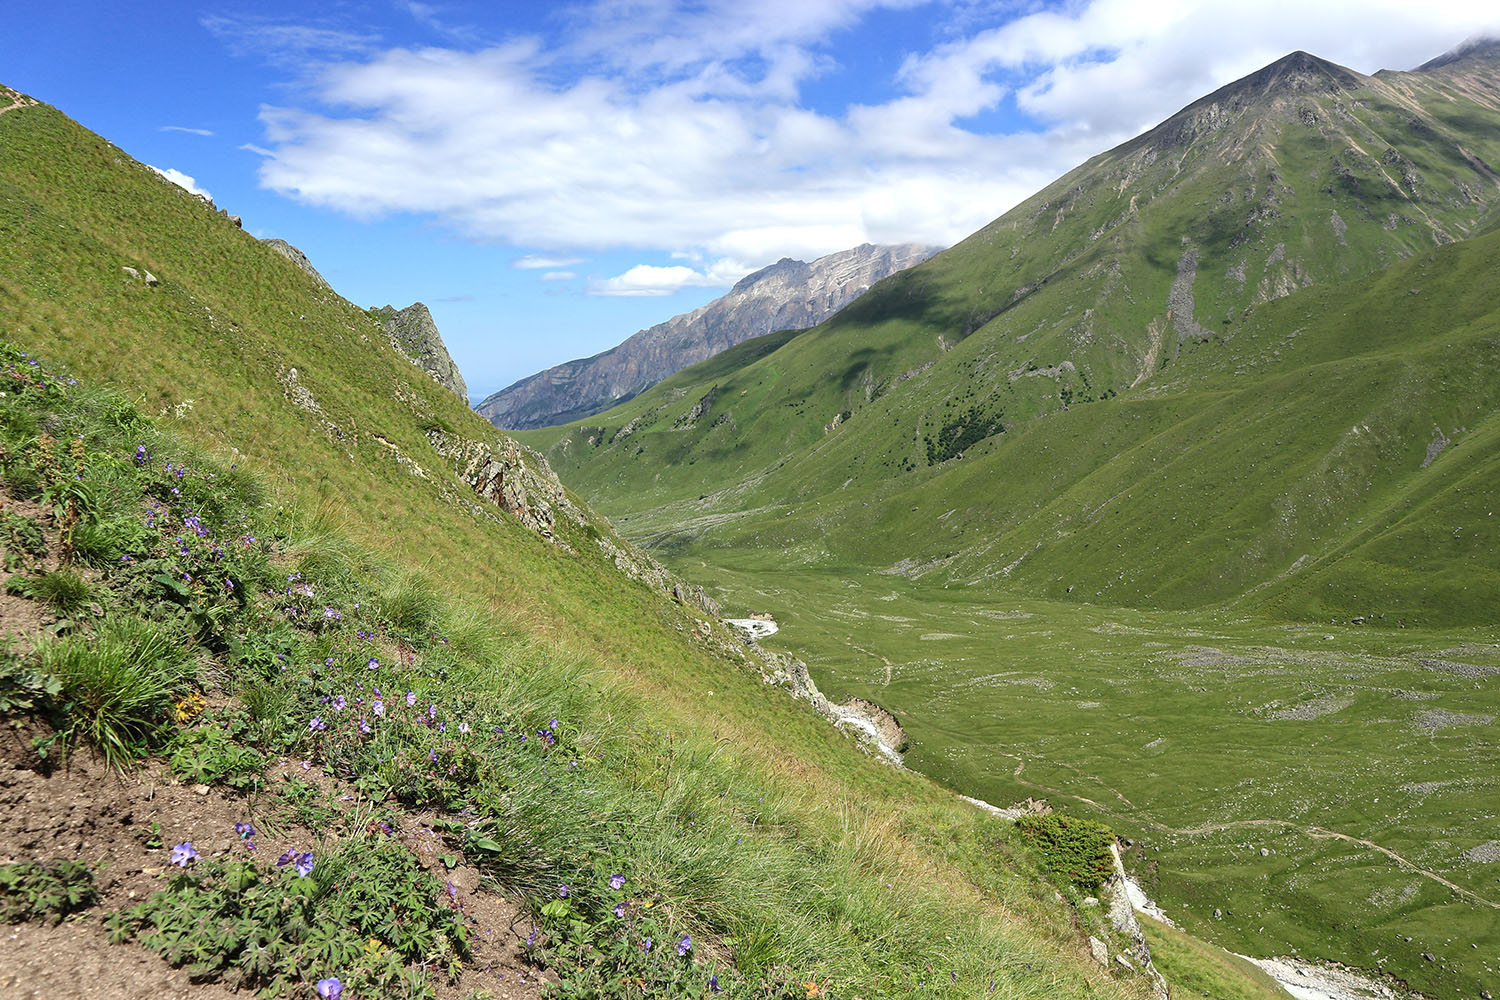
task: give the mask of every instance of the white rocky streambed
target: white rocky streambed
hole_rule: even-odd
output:
[[[1377,981],[1345,968],[1311,963],[1296,958],[1280,957],[1258,958],[1239,955],[1264,971],[1296,1000],[1398,1000],[1399,994]],[[1117,848],[1114,853],[1116,871],[1131,909],[1169,926],[1177,926],[1158,905],[1149,898],[1137,881],[1125,871]],[[1015,820],[1027,811],[1016,808],[1004,809],[982,800],[960,795],[963,800],[995,816]],[[1124,932],[1121,920],[1116,920],[1116,926]]]

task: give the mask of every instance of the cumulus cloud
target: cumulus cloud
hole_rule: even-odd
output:
[[[880,7],[911,6],[921,0],[775,0],[749,5],[728,0],[603,0],[564,12],[562,36],[514,38],[486,48],[379,48],[368,39],[343,39],[350,48],[317,64],[307,102],[261,110],[271,156],[260,167],[264,187],[363,219],[401,212],[432,216],[470,238],[553,250],[514,264],[554,272],[580,262],[568,252],[628,249],[689,252],[713,266],[639,266],[589,285],[596,295],[658,295],[733,279],[782,255],[806,259],[864,242],[952,244],[1076,163],[1150,126],[1199,96],[1295,49],[1305,49],[1364,72],[1413,66],[1496,21],[1487,4],[1460,2],[1414,7],[1402,0],[1166,0],[1144,18],[1134,0],[1090,0],[982,22],[973,4],[928,2],[933,18],[952,21],[941,42],[911,53],[887,84],[895,95],[879,103],[818,111],[802,99],[808,80],[834,71],[833,37]]]
[[[729,259],[720,259],[702,270],[683,265],[660,266],[650,265],[636,265],[618,276],[590,282],[588,294],[596,296],[615,297],[664,296],[690,287],[721,287],[732,284],[747,273],[749,268],[737,261]]]
[[[165,179],[177,185],[190,193],[212,200],[211,192],[199,185],[194,178],[179,171],[174,168],[163,169],[147,164],[150,169]]]

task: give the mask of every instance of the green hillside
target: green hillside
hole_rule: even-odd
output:
[[[206,978],[299,997],[339,968],[361,996],[487,995],[486,968],[466,952],[453,881],[478,914],[507,914],[508,966],[566,997],[651,995],[797,997],[1147,996],[1150,979],[1089,957],[1090,934],[1122,946],[1099,911],[1074,907],[1079,891],[1043,878],[1048,859],[926,777],[893,768],[767,681],[768,667],[700,612],[616,568],[643,565],[588,508],[549,486],[546,471],[391,348],[377,324],[212,209],[48,106],[22,104],[0,115],[0,340],[6,341],[0,411],[9,637],[0,671],[0,710],[17,732],[5,760],[39,792],[5,799],[0,896],[50,914],[45,879],[94,879],[105,901],[55,929],[49,975],[73,976],[69,954],[106,954],[104,909],[115,940],[137,940]],[[87,756],[93,740],[124,762],[142,753],[141,792],[126,820],[26,841],[45,801],[96,801],[110,818],[122,784]],[[70,766],[51,768],[24,749],[53,727],[74,745]],[[250,816],[268,841],[257,867],[226,820]],[[293,876],[274,853],[313,844],[321,874]],[[364,734],[340,705],[363,703],[377,677],[394,709],[368,709]],[[202,857],[173,876],[166,850],[196,837]],[[137,685],[125,704],[86,680],[90,670]],[[392,691],[435,706],[425,723]]]
[[[1128,863],[1183,926],[1240,954],[1328,960],[1391,976],[1433,997],[1496,991],[1496,862],[1489,859],[1500,786],[1492,760],[1500,714],[1497,397],[1500,380],[1500,180],[1500,61],[1493,46],[1429,70],[1364,77],[1299,52],[1195,103],[1155,129],[1079,167],[951,250],[884,282],[821,327],[746,344],[585,422],[519,434],[624,532],[709,589],[731,612],[770,611],[829,696],[868,697],[899,715],[911,741],[907,765],[990,802],[1039,794],[1105,820],[1136,843]]]

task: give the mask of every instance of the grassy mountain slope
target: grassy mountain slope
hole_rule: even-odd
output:
[[[1308,298],[1268,313],[1266,303],[1302,286],[1336,284],[1485,228],[1496,206],[1497,63],[1368,79],[1299,53],[1199,101],[1153,131],[1089,162],[948,252],[885,282],[829,322],[736,369],[688,370],[626,405],[562,432],[528,432],[567,481],[610,511],[630,533],[687,556],[725,547],[781,546],[799,563],[914,568],[969,586],[1004,577],[1035,593],[1174,607],[1232,599],[1343,543],[1349,489],[1324,480],[1345,430],[1371,415],[1390,425],[1364,503],[1382,507],[1409,486],[1440,426],[1448,436],[1490,404],[1480,375],[1477,397],[1441,391],[1443,375],[1386,393],[1387,413],[1364,396],[1367,332],[1391,371],[1448,351],[1445,331],[1483,316],[1487,250],[1431,258],[1433,268],[1465,267],[1462,276],[1403,272],[1336,305]],[[1364,614],[1357,592],[1302,598],[1301,614]],[[1399,607],[1403,616],[1473,620],[1473,602],[1449,608],[1434,597]],[[1360,309],[1360,329],[1300,335],[1326,309]],[[1323,511],[1303,511],[1276,530],[1278,494],[1320,494]],[[1255,462],[1256,485],[1232,505],[1204,498]],[[1303,415],[1280,410],[1295,382],[1288,372],[1313,367]],[[1271,397],[1297,440],[1249,411],[1246,401]],[[1219,469],[1210,429],[1233,437],[1241,456]],[[1482,362],[1483,347],[1454,346],[1453,366]],[[1129,484],[1133,491],[1096,516],[1086,514]],[[1174,448],[1175,469],[1162,469],[1160,448]],[[1397,284],[1428,283],[1425,300]],[[1338,417],[1321,418],[1321,406],[1337,400]]]
[[[597,543],[609,526],[557,517],[557,545],[476,496],[451,454],[453,440],[501,444],[480,417],[392,350],[375,322],[212,210],[44,104],[0,113],[0,331],[32,353],[67,365],[84,382],[116,387],[156,421],[167,447],[203,450],[269,485],[273,507],[224,505],[277,531],[276,566],[359,575],[380,564],[393,619],[418,623],[400,642],[412,661],[398,682],[451,685],[441,694],[490,713],[523,696],[530,712],[556,703],[574,719],[599,785],[563,783],[568,796],[549,803],[535,787],[506,793],[534,797],[545,873],[580,873],[620,859],[649,876],[654,898],[750,976],[773,966],[839,985],[839,996],[973,996],[994,982],[1004,996],[1135,996],[1148,989],[1140,977],[1111,977],[1092,965],[1078,929],[1101,932],[1054,896],[1006,830],[926,779],[881,765],[801,705],[775,692],[697,614],[618,574]],[[85,433],[102,469],[127,464],[119,428],[73,416],[16,418],[23,434],[44,424]],[[229,644],[193,650],[230,684],[244,667]],[[473,641],[452,652],[426,629],[459,625]],[[289,641],[297,659],[321,654],[314,636]],[[536,884],[518,885],[533,913],[547,901]],[[349,542],[365,556],[334,558]]]

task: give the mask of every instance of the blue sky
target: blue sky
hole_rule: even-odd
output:
[[[1409,68],[1473,35],[1500,29],[1490,3],[1359,0],[1077,0],[1060,3],[989,0],[599,0],[574,3],[339,0],[310,5],[272,0],[134,5],[56,0],[9,19],[0,42],[0,80],[54,105],[143,161],[205,191],[257,235],[282,237],[302,248],[341,294],[361,305],[428,303],[476,399],[547,366],[606,349],[637,330],[709,301],[746,273],[786,255],[806,259],[863,242],[954,243],[1079,161],[1143,130],[1197,97],[1295,49],[1305,49],[1363,72]]]

